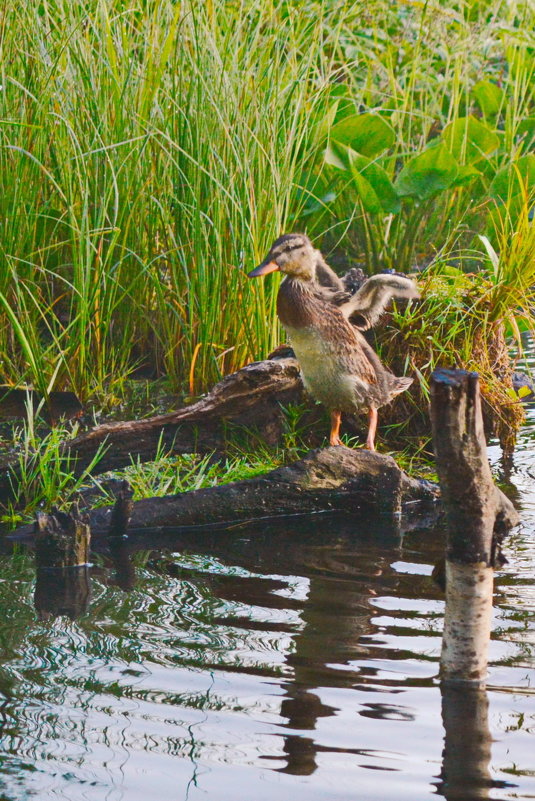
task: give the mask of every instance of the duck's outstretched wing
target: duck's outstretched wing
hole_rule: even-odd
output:
[[[420,294],[414,281],[404,276],[387,274],[378,274],[370,277],[347,302],[340,304],[339,308],[343,315],[354,325],[361,330],[366,330],[376,325],[388,304],[393,298],[418,299]]]

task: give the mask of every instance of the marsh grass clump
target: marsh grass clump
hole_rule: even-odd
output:
[[[78,434],[78,425],[67,427],[57,426],[47,430],[39,426],[41,422],[32,413],[29,408],[27,422],[21,427],[14,427],[11,432],[11,442],[5,442],[6,448],[16,460],[17,479],[13,486],[13,496],[1,517],[2,522],[16,522],[20,517],[21,509],[29,516],[39,508],[50,509],[53,504],[67,509],[86,482],[102,456],[105,446],[98,449],[91,461],[80,475],[75,469],[75,460],[71,459],[68,452],[68,441]]]
[[[500,295],[499,289],[486,272],[465,273],[458,267],[438,262],[430,266],[420,281],[422,301],[406,311],[393,311],[391,324],[378,334],[378,343],[381,354],[388,363],[409,374],[417,373],[418,380],[393,408],[388,422],[396,424],[395,438],[410,437],[424,441],[430,437],[428,416],[430,375],[436,367],[461,368],[478,372],[480,377],[485,427],[488,436],[497,436],[505,449],[511,449],[524,416],[523,407],[513,388],[512,379],[514,363],[506,336],[506,320],[495,316],[496,297]]]

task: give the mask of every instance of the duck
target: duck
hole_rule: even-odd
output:
[[[362,333],[376,325],[392,298],[418,299],[420,294],[414,280],[399,274],[380,274],[372,276],[352,295],[347,292],[342,281],[327,264],[305,234],[283,234],[272,245],[266,258],[247,275],[252,279],[277,271],[284,273],[277,297],[277,312],[298,361],[304,386],[313,398],[323,404],[330,414],[330,446],[343,446],[340,435],[342,413],[353,414],[368,413],[368,428],[365,447],[374,452],[379,409],[408,388],[413,382],[412,377],[397,377],[385,367]]]

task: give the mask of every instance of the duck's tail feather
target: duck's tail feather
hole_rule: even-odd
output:
[[[395,396],[403,392],[409,388],[412,383],[413,383],[414,379],[410,377],[396,377],[394,383],[392,387],[392,395]]]

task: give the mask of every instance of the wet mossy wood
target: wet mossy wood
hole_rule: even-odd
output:
[[[147,461],[154,459],[160,446],[170,453],[204,453],[224,450],[229,440],[229,434],[238,427],[243,438],[248,432],[270,445],[281,443],[285,425],[284,407],[302,401],[303,391],[297,361],[293,358],[281,358],[252,363],[223,379],[205,396],[195,403],[171,413],[137,421],[131,421],[102,425],[64,444],[62,451],[69,460],[69,468],[79,477],[90,464],[100,447],[104,449],[103,456],[91,472],[96,474],[130,465],[132,460]],[[12,496],[18,479],[18,460],[5,458],[0,464],[0,498],[6,499]]]
[[[380,526],[384,533],[398,534],[408,528],[433,526],[439,516],[438,488],[426,481],[411,478],[398,466],[392,457],[365,450],[335,446],[311,451],[302,459],[259,476],[216,487],[201,489],[169,496],[142,499],[127,505],[127,516],[120,511],[120,535],[146,530],[165,529],[225,528],[239,523],[323,512],[343,513],[351,516],[357,526]],[[114,521],[118,513],[117,505],[92,509],[88,514],[93,539],[112,536],[118,533]],[[24,526],[9,535],[10,539],[30,542],[34,534],[31,526]]]
[[[89,555],[91,532],[87,517],[80,515],[77,509],[73,508],[69,514],[55,509],[50,513],[38,512],[33,528],[35,548],[36,564],[37,568],[47,568],[62,569],[86,565],[89,561]]]
[[[327,511],[346,512],[362,523],[379,522],[390,529],[400,527],[403,516],[422,519],[426,514],[435,520],[439,512],[436,486],[411,478],[400,469],[392,457],[359,449],[338,446],[310,451],[305,458],[256,478],[246,479],[217,487],[197,490],[166,497],[142,499],[133,504],[129,529],[195,526]],[[94,509],[90,514],[90,524],[94,534],[108,531],[114,507]]]

